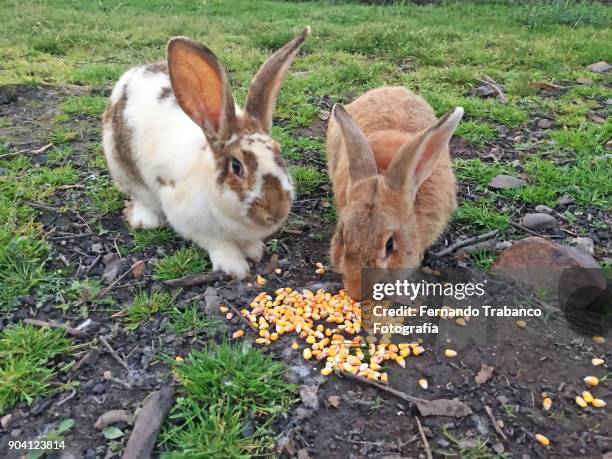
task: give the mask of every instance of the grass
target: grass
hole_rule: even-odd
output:
[[[213,328],[218,329],[224,326],[224,323],[218,320],[208,318],[204,316],[200,308],[196,305],[186,305],[182,310],[175,307],[167,314],[169,319],[168,328],[173,332],[180,335],[190,332],[200,332],[204,330]]]
[[[490,231],[494,229],[498,229],[503,232],[508,228],[510,219],[508,215],[497,211],[494,202],[490,199],[483,198],[475,202],[471,201],[463,201],[454,214],[453,221],[459,224],[482,230]]]
[[[201,350],[194,350],[180,363],[174,363],[173,371],[179,386],[179,397],[172,410],[162,436],[163,445],[167,451],[162,457],[169,458],[189,457],[193,458],[224,457],[245,458],[272,452],[274,447],[273,435],[269,428],[272,422],[285,415],[296,398],[296,387],[284,381],[283,377],[285,370],[284,364],[274,361],[271,357],[243,342],[239,343],[210,343]]]
[[[133,330],[137,328],[145,322],[150,320],[158,314],[165,314],[173,310],[175,300],[178,293],[174,295],[167,292],[155,290],[149,292],[141,291],[136,294],[131,305],[126,309],[125,324],[126,330]]]
[[[177,241],[178,237],[174,231],[168,228],[156,228],[158,229],[138,230],[132,231],[131,233],[134,246],[133,251],[150,249],[172,243]]]
[[[292,175],[295,187],[297,199],[306,198],[313,194],[320,186],[328,182],[328,176],[322,171],[312,166],[297,165],[289,166],[289,171]]]
[[[206,253],[199,249],[190,247],[183,247],[172,254],[161,259],[155,263],[154,279],[161,281],[174,279],[192,274],[198,274],[206,272],[210,269],[210,262]]]
[[[36,328],[26,325],[18,324],[4,330],[0,335],[0,415],[16,403],[22,401],[30,405],[37,396],[45,396],[52,392],[50,381],[54,376],[57,370],[52,361],[58,356],[67,352],[72,344],[70,340],[64,336],[64,332],[56,329]]]
[[[71,98],[62,103],[59,107],[62,113],[69,115],[85,115],[98,118],[103,112],[106,106],[107,98],[103,96],[81,96]]]
[[[116,213],[123,209],[124,205],[124,197],[114,186],[108,177],[96,177],[86,182],[86,194],[90,201],[91,209],[99,218],[107,215]]]

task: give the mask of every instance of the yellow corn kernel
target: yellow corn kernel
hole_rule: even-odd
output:
[[[282,272],[283,271],[279,268],[277,268],[273,271],[278,275],[280,275]]]
[[[344,362],[342,365],[342,369],[347,372],[351,373],[356,374],[357,371],[358,370],[347,362]]]
[[[242,309],[240,312],[242,316],[247,316],[249,313],[247,309]]]
[[[270,335],[270,340],[273,341],[277,340],[279,338],[279,334],[275,332]]]
[[[267,283],[266,279],[261,276],[262,275],[257,275],[256,280],[256,284],[260,286],[262,286],[266,284]]]
[[[325,269],[321,268],[317,269],[315,271],[316,274],[323,275],[325,273]]]
[[[583,391],[581,395],[585,402],[588,403],[592,403],[594,399],[593,395],[588,391]]]
[[[305,348],[303,352],[303,358],[306,360],[310,360],[312,357],[312,352],[310,348]]]
[[[326,376],[330,375],[333,371],[334,370],[330,367],[326,367],[322,369],[321,370],[321,374],[325,376]]]
[[[258,344],[262,345],[266,345],[269,344],[269,340],[265,338],[256,338],[255,342]]]
[[[410,343],[401,343],[397,345],[399,350],[408,349],[410,347],[409,344]]]
[[[603,365],[604,361],[604,359],[598,358],[593,358],[592,361],[592,365],[596,366],[600,366]]]
[[[597,335],[592,337],[593,341],[597,343],[602,344],[606,342],[605,338],[603,336],[599,336]]]
[[[592,404],[592,406],[599,408],[604,407],[607,405],[605,401],[600,399],[593,399]]]
[[[527,324],[524,320],[518,320],[516,323],[516,325],[520,328],[526,328]]]
[[[314,335],[309,335],[306,337],[306,341],[307,343],[312,345],[313,344],[316,342],[316,337],[315,339]]]
[[[315,264],[316,268],[321,269],[325,268],[324,267],[324,265],[320,262],[316,262]]]
[[[580,396],[576,396],[575,398],[575,402],[582,408],[583,408],[587,407],[588,403]]]
[[[357,366],[361,365],[361,362],[358,357],[351,355],[350,354],[347,358],[347,363],[348,363],[353,366]]]
[[[240,329],[236,331],[235,331],[232,336],[234,339],[238,339],[244,336],[244,330]]]
[[[412,351],[415,356],[417,356],[421,354],[425,351],[423,347],[421,346],[417,346],[413,348],[413,351]]]
[[[299,346],[297,342],[293,342],[291,345],[291,347],[294,351],[295,350],[299,349]]]
[[[589,385],[594,387],[598,385],[599,383],[599,381],[597,377],[593,376],[588,376],[584,378],[584,382]]]
[[[428,387],[428,383],[426,379],[420,379],[419,378],[418,383],[422,389],[427,389]]]
[[[552,404],[552,400],[548,397],[547,397],[545,398],[544,398],[542,403],[543,405],[544,410],[548,410],[547,411],[551,408]]]
[[[378,364],[374,362],[370,362],[369,366],[370,366],[371,369],[375,371],[379,371],[381,368],[382,367]]]
[[[220,306],[219,309],[222,313],[224,313],[228,312],[229,308],[225,306]]]
[[[450,349],[446,349],[445,352],[445,356],[448,358],[453,358],[457,356],[457,352],[454,350]]]
[[[406,364],[405,363],[405,359],[400,355],[394,358],[395,362],[399,364],[402,368],[405,368]]]
[[[177,362],[182,362],[184,361],[183,357],[179,356],[176,356],[175,359]]]
[[[400,349],[399,354],[402,357],[408,357],[410,354],[410,348],[403,348],[405,349]]]
[[[468,325],[467,324],[464,318],[460,317],[461,318],[457,318],[455,322],[459,325],[462,326]]]
[[[535,437],[538,442],[542,445],[544,446],[548,446],[550,445],[550,441],[548,438],[541,434],[535,434]]]
[[[380,381],[385,384],[389,383],[388,382],[388,376],[386,372],[385,372],[380,375]]]

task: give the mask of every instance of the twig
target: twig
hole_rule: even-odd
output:
[[[77,391],[73,388],[72,390],[71,388],[71,393],[66,397],[58,402],[56,406],[58,406],[58,407],[62,405],[66,402],[71,399],[76,395]]]
[[[149,260],[139,260],[131,265],[131,267],[118,277],[116,280],[94,297],[92,301],[94,301],[104,297],[123,279],[129,274],[137,267],[142,264],[146,263]]]
[[[501,88],[492,78],[487,75],[485,75],[485,80],[478,80],[481,82],[487,84],[493,88],[498,95],[498,97],[502,103],[507,103],[508,101],[507,97],[506,97]]]
[[[433,254],[434,257],[439,258],[452,253],[458,249],[464,247],[473,243],[477,243],[494,237],[498,234],[499,230],[495,228],[495,230],[489,232],[481,235],[472,237],[455,243],[445,249],[442,250]]]
[[[57,241],[64,240],[68,240],[72,239],[83,238],[91,236],[90,234],[82,233],[78,233],[80,234],[75,234],[67,236],[52,236],[47,238],[50,240]]]
[[[368,379],[348,372],[340,371],[339,373],[344,376],[350,379],[360,382],[364,384],[372,385],[382,390],[391,394],[400,399],[409,403],[427,403],[429,400],[422,399],[405,393],[373,380]]]
[[[102,256],[100,253],[94,260],[85,270],[82,275],[83,276],[84,276],[88,275],[95,266],[99,263],[102,258]]]
[[[26,201],[25,203],[30,206],[36,209],[49,211],[50,212],[58,212],[62,209],[60,208],[48,205],[42,203]]]
[[[100,336],[99,339],[101,343],[105,346],[113,358],[123,367],[127,370],[128,370],[128,366],[124,359],[121,358],[114,349],[113,349],[104,336]]]
[[[419,418],[416,415],[415,418],[417,425],[423,444],[426,453],[427,459],[433,459],[433,456],[428,442]]]
[[[379,446],[383,443],[379,441],[377,442],[368,441],[354,440],[350,439],[341,437],[337,435],[334,435],[334,438],[338,440],[343,441],[354,444],[369,445],[375,445]]]
[[[99,352],[98,348],[92,348],[69,370],[72,374],[76,373],[82,366],[93,363],[97,360],[99,356]]]
[[[0,155],[0,159],[3,159],[21,154],[26,153],[38,154],[43,153],[47,150],[53,146],[52,142],[38,149],[33,150],[27,149],[20,150],[15,152],[11,152],[4,154]]]
[[[190,275],[179,278],[164,281],[164,285],[171,287],[188,287],[221,280],[228,277],[223,271],[217,271],[219,270],[203,274]]]
[[[41,327],[55,328],[62,329],[68,334],[72,336],[82,336],[83,332],[82,331],[64,324],[54,322],[50,322],[34,319],[24,319],[23,322],[30,325]]]
[[[235,306],[229,303],[227,305],[235,314],[237,316],[250,328],[255,331],[259,330],[258,329],[255,325],[251,323],[248,319],[241,314]]]
[[[510,225],[515,228],[532,235],[548,239],[551,239],[552,237],[548,235],[538,233],[528,228],[527,228],[520,224],[514,222],[510,222]]]
[[[494,415],[491,408],[489,406],[485,405],[484,407],[486,412],[490,419],[496,432],[501,436],[503,440],[507,440],[507,437],[501,428],[500,428]]]

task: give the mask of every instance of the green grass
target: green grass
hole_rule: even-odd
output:
[[[114,186],[109,177],[97,177],[91,179],[86,182],[86,194],[90,201],[91,205],[91,210],[100,217],[116,213],[122,210],[124,206],[124,196]]]
[[[181,310],[175,307],[167,313],[169,320],[168,329],[177,334],[184,334],[190,332],[200,332],[207,329],[224,327],[224,323],[218,320],[208,318],[204,316],[200,308],[196,305],[186,305],[185,308]]]
[[[175,299],[178,294],[173,295],[167,292],[155,290],[149,292],[141,291],[136,294],[131,305],[126,309],[125,324],[125,328],[129,330],[133,330],[137,328],[143,323],[150,320],[158,314],[165,314],[169,312],[173,309]]]
[[[328,181],[328,177],[326,173],[312,166],[297,165],[289,166],[289,171],[293,177],[296,193],[298,199],[309,197],[312,194],[322,185],[326,184]]]
[[[492,199],[481,198],[475,202],[471,201],[463,201],[455,212],[453,217],[453,221],[459,224],[482,230],[490,231],[496,229],[500,229],[500,231],[504,231],[508,228],[510,219],[508,215],[498,212]]]
[[[198,274],[206,272],[210,269],[210,262],[206,253],[200,249],[188,247],[183,247],[172,254],[157,261],[155,264],[154,278],[160,281],[169,280],[192,274]]]
[[[22,401],[30,405],[36,396],[44,396],[53,392],[50,382],[57,371],[52,361],[58,356],[67,353],[72,344],[70,340],[64,336],[64,332],[56,329],[37,328],[26,325],[18,324],[4,330],[0,335],[0,415],[16,403]]]
[[[101,116],[106,106],[107,98],[103,96],[82,96],[70,98],[58,106],[63,113],[69,115],[87,115],[93,117],[97,117]]]
[[[284,381],[285,365],[244,342],[239,344],[221,344],[209,343],[204,349],[191,351],[182,363],[175,363],[173,371],[179,385],[179,397],[172,410],[162,436],[163,445],[169,452],[162,457],[171,458],[188,457],[192,458],[227,457],[245,458],[272,452],[274,447],[274,439],[269,427],[274,421],[286,415],[296,396],[296,387]],[[248,425],[252,428],[253,434],[244,434]]]
[[[156,228],[158,229],[136,230],[131,231],[132,238],[134,245],[133,250],[144,250],[154,248],[178,241],[178,237],[172,229],[166,228]]]

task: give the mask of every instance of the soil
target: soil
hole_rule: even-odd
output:
[[[407,358],[406,369],[390,364],[389,376],[390,386],[405,393],[427,399],[460,399],[471,407],[473,414],[458,418],[441,416],[419,417],[434,457],[495,457],[491,451],[517,458],[560,457],[599,457],[612,449],[612,422],[608,409],[579,408],[573,398],[587,388],[581,379],[590,374],[600,377],[600,385],[592,391],[612,404],[611,337],[602,345],[569,329],[561,314],[552,312],[546,320],[528,320],[528,328],[518,329],[513,318],[483,322],[472,318],[464,328],[449,320],[436,340],[425,343],[425,355]],[[34,439],[68,417],[77,422],[65,438],[67,449],[56,457],[105,458],[120,455],[93,424],[100,415],[115,408],[135,411],[147,395],[172,380],[160,355],[183,356],[194,346],[229,335],[226,328],[175,335],[164,329],[165,317],[147,322],[133,332],[125,331],[115,309],[98,306],[89,308],[92,323],[76,342],[85,344],[72,358],[79,361],[93,346],[99,350],[97,359],[75,371],[59,376],[59,382],[78,381],[81,386],[35,400],[29,407],[22,403],[9,410],[12,417],[5,431],[0,430],[0,457],[20,457],[20,452],[8,449],[8,440]],[[298,403],[292,416],[276,426],[282,440],[282,457],[351,458],[375,458],[426,457],[415,419],[417,408],[377,388],[334,375],[324,378],[319,373],[320,365],[305,361],[289,348],[290,336],[271,345],[269,351],[289,363],[291,380],[317,390],[318,409],[310,409]],[[124,269],[136,260],[149,260],[141,278],[127,277],[110,293],[118,305],[128,305],[137,289],[154,287],[151,260],[184,245],[181,240],[146,250],[135,250],[120,211],[99,220],[88,209],[83,188],[59,190],[45,206],[38,206],[41,221],[58,256],[52,262],[51,269],[63,267],[65,262],[79,267],[74,276],[80,276],[90,267],[89,277],[99,278],[105,269],[98,256],[113,252],[125,261]],[[334,229],[334,222],[321,216],[331,198],[329,188],[321,188],[315,198],[297,201],[286,227],[274,236],[283,274],[266,274],[269,292],[280,286],[323,288],[332,291],[340,288],[340,279],[330,271],[322,279],[313,272],[317,261],[328,265],[328,244]],[[108,90],[76,87],[18,86],[0,88],[0,115],[11,121],[11,126],[0,129],[0,137],[9,140],[9,151],[32,150],[47,144],[59,104],[68,97],[89,93],[108,94]],[[84,180],[96,172],[87,165],[101,139],[99,119],[79,115],[65,126],[80,133],[72,146],[82,153],[70,160]],[[63,313],[28,296],[10,320],[0,321],[0,328],[27,317],[77,324],[84,320],[74,311]],[[249,281],[214,284],[218,296],[241,309],[262,289]],[[447,257],[440,259],[425,257],[429,270],[439,270],[442,277],[454,267],[466,267],[476,279],[484,274],[473,271],[470,259]],[[533,134],[537,120],[520,132],[505,132],[496,146],[504,160],[521,158],[511,139]],[[451,145],[455,156],[495,161],[489,148],[480,148],[458,138]],[[294,134],[323,137],[328,102],[321,100],[322,117],[310,127]],[[431,252],[468,235],[460,227],[452,224]],[[100,345],[92,342],[98,336],[106,336],[111,345],[128,363],[127,371]],[[596,257],[607,256],[611,237],[604,230],[596,239]],[[494,367],[491,379],[479,385],[474,380],[482,365]],[[183,289],[178,307],[193,295],[205,292],[206,285]],[[498,435],[484,407],[490,407],[508,440]],[[563,222],[569,233],[578,231],[587,214],[572,222]],[[549,449],[539,445],[532,435],[542,433],[552,441]],[[514,222],[532,208],[508,208]],[[269,273],[269,255],[251,272]],[[461,199],[475,196],[467,184],[460,184]],[[554,401],[550,412],[542,409],[543,392]],[[589,361],[596,356],[607,360],[603,367],[594,368]],[[459,353],[454,359],[445,358],[442,351],[449,346]],[[550,230],[546,235],[560,238],[570,237],[566,232]],[[508,238],[524,237],[526,233],[511,228]],[[425,392],[416,381],[424,376],[430,383]],[[237,318],[227,323],[232,331],[243,325]],[[518,295],[502,288],[497,299]],[[609,217],[595,208],[589,213],[609,221]],[[45,153],[32,156],[40,164],[47,162]],[[311,155],[315,166],[324,168],[322,160]],[[70,210],[60,213],[59,208],[67,204]]]

